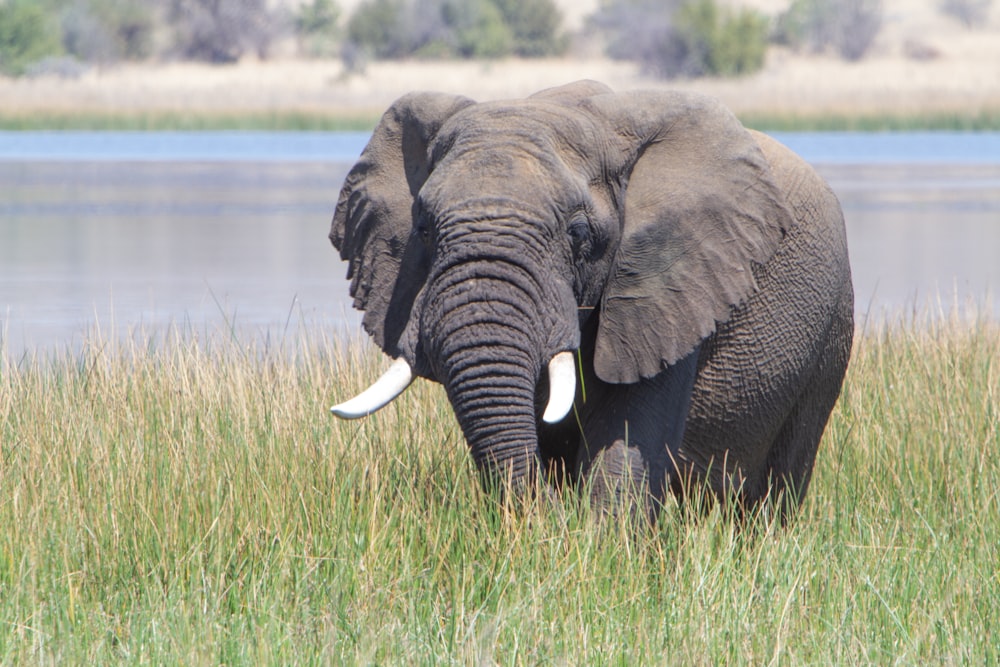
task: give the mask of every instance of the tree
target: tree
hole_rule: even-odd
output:
[[[21,76],[28,66],[46,57],[58,54],[61,50],[58,27],[52,17],[40,6],[30,0],[13,0],[8,2],[0,2],[0,72],[14,76]]]
[[[252,51],[262,58],[266,58],[273,42],[286,26],[284,19],[278,12],[269,10],[266,0],[170,0],[168,16],[174,30],[175,48],[181,57],[218,63],[235,62],[246,53]]]
[[[146,58],[152,53],[155,22],[150,0],[73,0],[66,3],[60,13],[63,45],[67,53],[87,62],[105,63]]]
[[[301,50],[309,55],[322,56],[334,53],[337,39],[339,34],[338,23],[340,11],[334,0],[314,0],[301,6],[295,20],[296,32]]]
[[[493,0],[513,36],[513,52],[517,55],[525,57],[542,57],[564,53],[568,45],[568,39],[565,34],[560,33],[563,15],[553,0]]]
[[[883,13],[882,0],[793,0],[788,10],[778,17],[776,40],[797,49],[803,49],[815,52],[823,52],[831,49],[847,60],[858,60],[868,53],[881,28]]]
[[[941,10],[945,13],[957,19],[968,28],[972,28],[982,25],[988,20],[990,9],[992,4],[992,0],[944,0],[941,3]]]
[[[495,58],[513,54],[531,57],[561,52],[567,41],[556,33],[562,17],[551,0],[364,0],[358,6],[348,22],[348,52],[361,50],[376,58],[400,58],[412,56],[431,58],[463,57],[468,58]]]
[[[615,58],[638,61],[647,72],[667,78],[683,76],[735,76],[748,74],[758,70],[763,66],[767,45],[768,21],[757,12],[745,9],[736,12],[718,6],[714,0],[659,1],[655,0],[605,0],[598,12],[591,19],[591,26],[608,36],[608,54]]]
[[[371,56],[378,59],[400,58],[412,53],[413,49],[407,28],[407,5],[405,0],[365,0],[359,4],[350,18],[347,27],[347,34],[350,42],[362,49],[370,52]]]

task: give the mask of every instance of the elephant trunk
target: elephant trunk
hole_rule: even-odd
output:
[[[505,259],[494,253],[488,258],[462,258],[451,263],[430,283],[421,326],[422,339],[438,379],[444,386],[477,465],[489,482],[518,487],[531,481],[537,468],[539,412],[545,400],[536,400],[540,374],[554,354],[577,346],[579,337],[575,325],[575,302],[569,294],[570,307],[561,309],[551,304],[566,300],[566,294],[553,295],[516,256]]]

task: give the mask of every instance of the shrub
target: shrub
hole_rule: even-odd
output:
[[[738,76],[753,73],[763,67],[769,28],[767,19],[759,13],[746,9],[735,12],[720,10],[714,0],[695,0],[681,5],[676,18],[676,38],[686,45],[688,67],[694,75]]]
[[[881,28],[883,12],[881,0],[793,0],[788,10],[779,16],[774,40],[797,49],[802,49],[814,52],[822,52],[832,49],[846,60],[860,60],[869,50]]]
[[[837,24],[838,31],[836,35],[835,47],[840,56],[847,60],[853,61],[860,60],[869,50],[881,28],[882,20],[882,5],[881,0],[844,0],[842,4],[842,13]]]
[[[286,21],[279,11],[269,10],[266,0],[171,0],[168,13],[174,35],[174,48],[180,57],[217,63],[235,62],[247,52],[254,52],[259,58],[266,58],[273,43],[286,27]]]
[[[449,40],[453,45],[452,54],[467,58],[497,58],[511,53],[513,41],[513,37],[498,8],[488,0],[445,0],[439,4],[439,10],[444,26],[444,33],[451,35]]]
[[[673,17],[679,4],[677,0],[604,0],[600,8],[588,18],[588,24],[591,29],[603,34],[606,41],[606,53],[614,59],[638,61],[647,69],[655,69],[652,64],[663,61],[663,51],[671,40]]]
[[[513,36],[513,53],[523,57],[539,57],[563,54],[568,46],[568,37],[560,32],[563,17],[558,7],[553,0],[493,0]]]
[[[314,0],[301,6],[295,18],[295,26],[300,50],[309,55],[316,56],[327,56],[334,53],[337,40],[339,34],[338,23],[340,12],[338,7],[334,0]]]
[[[362,51],[375,58],[388,59],[415,56],[429,58],[461,57],[470,58],[494,58],[514,54],[530,57],[558,53],[565,49],[566,41],[556,33],[562,17],[551,0],[364,0],[349,19],[347,53]]]
[[[753,73],[763,66],[767,45],[768,23],[765,17],[747,8],[736,12],[718,6],[715,0],[688,0],[684,2],[665,2],[653,0],[610,0],[591,19],[591,26],[608,36],[608,54],[614,58],[638,61],[647,72],[665,77],[717,75],[722,76],[735,76]]]
[[[413,49],[407,27],[407,5],[404,0],[365,0],[359,4],[349,20],[347,27],[347,33],[349,41],[375,58],[382,59],[403,57],[412,53]]]
[[[152,8],[148,0],[75,0],[63,8],[61,15],[62,41],[67,52],[87,62],[105,63],[146,58],[152,53],[155,24]]]
[[[968,28],[973,28],[985,24],[988,19],[990,10],[992,4],[992,0],[944,0],[940,5],[941,11],[957,19]]]
[[[57,25],[43,8],[30,0],[12,0],[8,2],[0,2],[0,72],[14,76],[23,75],[28,66],[48,56],[58,55],[61,50]]]

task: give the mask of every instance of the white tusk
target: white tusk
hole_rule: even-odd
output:
[[[400,395],[411,383],[413,379],[413,373],[411,367],[405,359],[400,358],[393,362],[387,371],[367,389],[355,397],[332,407],[331,412],[339,417],[347,419],[354,419],[370,415],[383,407]]]
[[[548,365],[549,387],[549,398],[542,420],[550,424],[559,422],[568,414],[573,405],[576,389],[576,366],[573,351],[563,351],[553,357]]]

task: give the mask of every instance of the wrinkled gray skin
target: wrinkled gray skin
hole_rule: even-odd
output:
[[[818,443],[840,389],[853,341],[853,297],[842,212],[834,194],[805,162],[768,136],[746,130],[726,109],[707,97],[673,92],[614,93],[600,83],[584,81],[538,93],[527,99],[476,104],[465,97],[418,92],[401,98],[386,112],[341,190],[329,238],[350,263],[351,291],[369,334],[391,358],[405,357],[417,374],[443,384],[476,463],[487,481],[518,487],[541,472],[563,471],[586,485],[599,505],[623,501],[653,512],[670,490],[681,495],[688,482],[707,483],[717,497],[746,508],[770,498],[784,511],[795,507],[807,489]],[[555,426],[540,421],[548,389],[544,368],[553,354],[578,349],[583,382],[578,382],[575,410]]]

